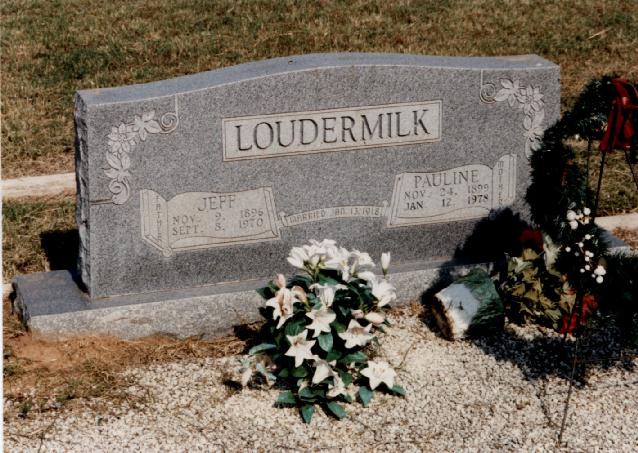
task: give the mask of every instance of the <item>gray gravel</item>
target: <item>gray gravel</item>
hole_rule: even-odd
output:
[[[561,362],[541,354],[547,333],[534,328],[509,328],[510,339],[482,342],[477,345],[466,341],[453,343],[438,338],[416,316],[398,315],[393,318],[394,326],[382,339],[381,355],[398,369],[398,382],[409,392],[406,399],[376,394],[368,409],[356,404],[346,406],[350,417],[339,422],[318,411],[310,426],[303,424],[296,410],[272,407],[278,390],[247,389],[237,392],[223,384],[225,373],[237,363],[237,357],[165,364],[128,371],[137,383],[128,390],[133,394],[148,393],[146,406],[134,408],[102,401],[88,401],[71,409],[30,415],[25,420],[9,417],[5,419],[5,451],[66,451],[89,452],[148,451],[342,451],[352,452],[421,451],[554,451],[568,382],[564,377],[570,368],[564,363],[559,367],[549,366],[550,362]],[[638,372],[631,370],[638,362],[634,357],[627,366],[589,369],[585,384],[575,386],[562,451],[638,451]],[[525,364],[538,353],[537,364]],[[12,401],[5,401],[5,410],[12,410]]]

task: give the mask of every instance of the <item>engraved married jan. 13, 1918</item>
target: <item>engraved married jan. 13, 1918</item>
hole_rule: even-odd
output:
[[[281,156],[394,145],[402,145],[438,141],[441,137],[441,101],[433,101],[311,111],[230,118],[222,119],[223,135],[223,149],[225,161]]]

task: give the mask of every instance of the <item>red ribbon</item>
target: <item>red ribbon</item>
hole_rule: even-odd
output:
[[[616,93],[608,119],[607,128],[600,142],[600,150],[603,152],[608,152],[614,149],[629,150],[636,131],[634,123],[638,114],[638,90],[626,80],[617,78],[611,80],[611,83]]]

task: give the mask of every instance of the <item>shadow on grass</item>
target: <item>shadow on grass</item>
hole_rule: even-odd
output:
[[[51,270],[69,270],[75,273],[77,265],[79,246],[79,237],[77,228],[67,230],[55,230],[42,232],[40,235],[41,246],[47,258]]]
[[[607,369],[615,367],[634,370],[634,359],[638,353],[638,336],[636,322],[627,330],[627,321],[608,313],[591,321],[589,326],[581,332],[577,351],[572,337],[565,341],[562,335],[547,329],[539,329],[538,334],[528,329],[523,330],[506,322],[505,331],[493,335],[468,339],[476,346],[499,361],[508,362],[518,367],[527,380],[538,380],[552,375],[567,379],[571,377],[574,355],[577,354],[577,364],[574,375],[576,382],[584,382],[589,369]],[[462,264],[468,265],[489,263],[490,275],[502,275],[506,270],[505,256],[520,256],[522,251],[519,239],[523,231],[530,227],[518,214],[507,209],[492,212],[489,217],[478,222],[469,238],[458,247],[452,260],[442,267],[436,279],[422,296],[423,311],[422,320],[437,336],[444,337],[437,324],[431,310],[434,295],[454,281],[460,275],[450,266]]]

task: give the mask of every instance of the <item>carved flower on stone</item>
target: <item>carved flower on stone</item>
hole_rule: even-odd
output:
[[[141,140],[144,141],[146,140],[148,134],[158,133],[161,132],[161,128],[159,122],[153,119],[155,115],[155,110],[145,113],[140,116],[136,115],[134,118],[134,121],[131,127],[132,131],[138,134]]]
[[[540,112],[543,108],[544,103],[542,99],[543,99],[543,95],[540,93],[540,89],[529,86],[521,90],[523,92],[521,107],[526,115],[533,115],[537,112]]]
[[[502,87],[497,93],[494,99],[499,102],[506,100],[511,108],[513,107],[518,100],[521,95],[521,90],[520,85],[518,80],[512,81],[508,79],[501,79],[501,83]]]
[[[137,134],[133,131],[129,125],[122,123],[117,127],[112,127],[111,133],[108,136],[108,144],[112,152],[116,154],[129,153],[135,145],[135,138]]]

